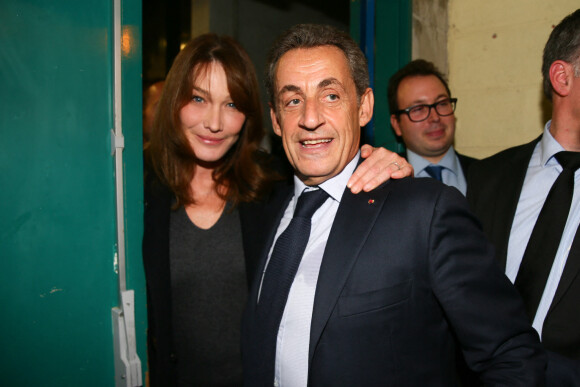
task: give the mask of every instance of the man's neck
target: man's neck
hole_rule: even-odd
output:
[[[331,197],[340,202],[348,181],[350,177],[356,168],[360,159],[360,152],[357,152],[352,160],[336,175],[317,184],[327,192]],[[294,176],[295,188],[295,194],[299,194],[305,187],[305,183],[296,175]]]
[[[438,164],[443,158],[447,152],[444,153],[438,156],[429,157],[427,156],[421,156],[424,158],[432,164]]]
[[[554,104],[552,120],[550,128],[550,132],[554,138],[562,147],[568,151],[580,152],[580,121],[572,115],[573,107],[567,105],[569,101],[558,100],[554,99]]]
[[[408,152],[410,151],[414,153],[418,156],[428,161],[429,163],[434,164],[438,164],[445,156],[449,150],[450,149],[449,147],[446,151],[439,155],[433,156],[431,156],[421,155],[409,149],[408,148]]]

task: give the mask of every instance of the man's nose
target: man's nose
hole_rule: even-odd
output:
[[[436,122],[440,121],[441,116],[440,116],[435,107],[436,106],[434,106],[430,108],[428,119],[430,121]]]
[[[321,112],[320,107],[317,101],[311,100],[305,100],[304,102],[302,114],[301,119],[299,125],[309,130],[314,130],[322,124],[323,120]]]

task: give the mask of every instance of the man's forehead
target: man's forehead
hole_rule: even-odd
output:
[[[445,86],[441,80],[436,76],[432,74],[428,74],[426,75],[411,75],[403,78],[399,84],[398,90],[404,89],[413,90],[417,86],[428,86],[436,88],[441,88],[442,90],[446,90]],[[415,87],[410,87],[409,85],[413,85]]]
[[[336,86],[344,88],[343,84],[337,79],[333,77],[322,79],[316,86],[319,90],[328,86]],[[280,89],[279,93],[290,92],[301,92],[302,90],[300,86],[292,84],[286,84],[284,85],[280,85]]]
[[[352,78],[346,57],[340,49],[334,46],[319,46],[311,48],[298,48],[290,50],[281,57],[276,67],[275,78],[279,93],[285,90],[291,90],[300,86],[299,84],[307,81],[317,87],[323,87],[334,84],[344,86],[345,82]]]
[[[397,90],[397,97],[400,103],[400,99],[416,101],[421,101],[433,98],[438,99],[444,97],[449,97],[445,86],[441,81],[441,80],[434,75],[412,75],[404,78],[400,83]]]

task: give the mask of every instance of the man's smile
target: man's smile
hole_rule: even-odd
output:
[[[304,147],[311,147],[323,144],[329,143],[333,140],[331,139],[316,139],[312,140],[306,140],[300,141],[301,145]]]

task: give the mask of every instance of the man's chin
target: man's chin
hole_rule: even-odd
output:
[[[431,146],[425,149],[425,154],[430,156],[431,157],[436,157],[444,155],[448,150],[450,147],[450,145],[446,144],[447,143],[443,144],[433,143],[435,144],[431,144]]]
[[[310,186],[314,185],[318,185],[329,179],[335,175],[332,172],[327,170],[313,169],[304,169],[304,168],[296,171],[296,176],[305,184]]]

